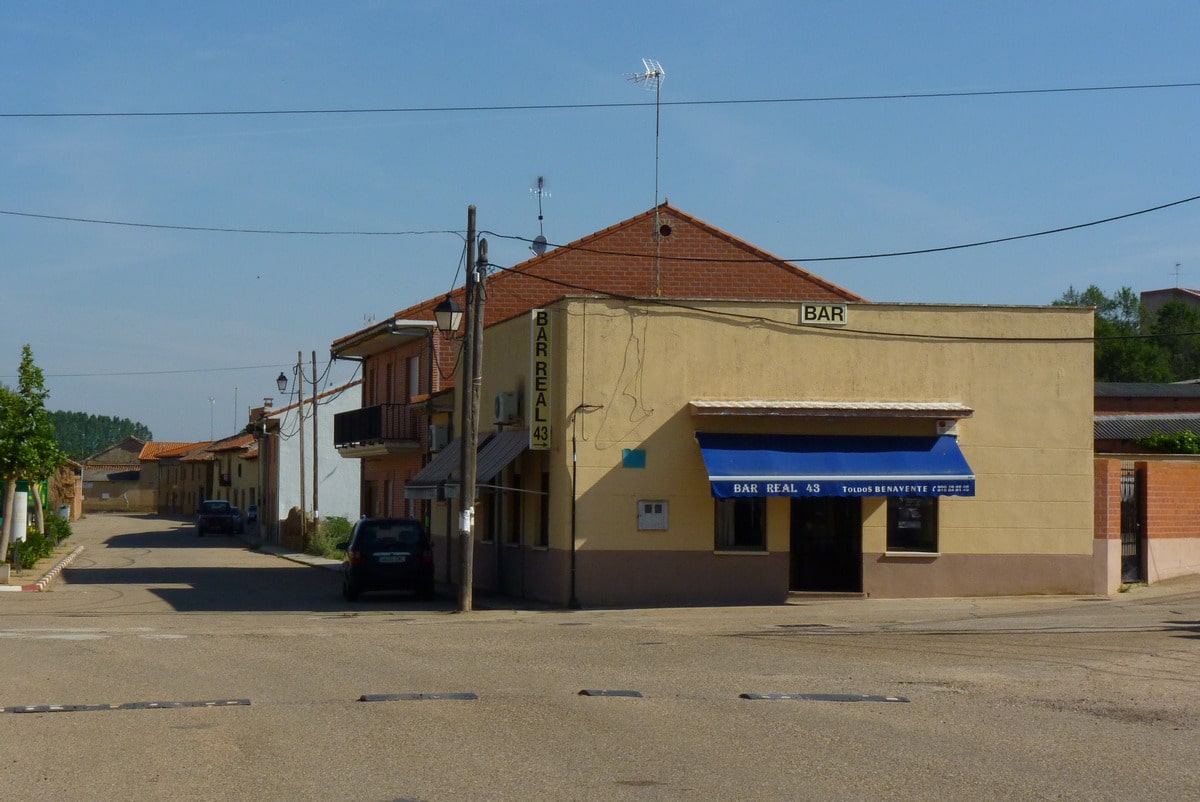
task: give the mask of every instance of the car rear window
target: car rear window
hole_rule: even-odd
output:
[[[225,512],[230,509],[230,508],[227,502],[204,502],[201,507],[201,511],[207,513],[216,513]]]
[[[422,544],[424,535],[423,528],[418,522],[402,521],[388,521],[386,522],[365,522],[360,525],[356,545],[364,549],[417,547]]]

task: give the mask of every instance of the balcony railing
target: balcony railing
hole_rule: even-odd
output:
[[[334,445],[339,448],[379,443],[404,442],[415,444],[420,441],[424,416],[418,414],[414,408],[405,404],[382,404],[334,414]]]

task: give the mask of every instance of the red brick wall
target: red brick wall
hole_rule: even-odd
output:
[[[841,301],[858,299],[854,295],[816,277],[777,262],[735,238],[724,236],[664,209],[659,220],[671,224],[671,234],[655,241],[653,215],[608,229],[578,244],[577,249],[562,249],[525,264],[520,272],[501,273],[491,279],[485,310],[487,324],[505,320],[562,297],[597,292],[640,297]]]
[[[1121,461],[1113,459],[1097,458],[1095,462],[1094,476],[1095,496],[1095,539],[1121,539]]]
[[[1149,540],[1171,538],[1191,538],[1200,537],[1200,491],[1200,463],[1181,461],[1148,461],[1136,463],[1138,468],[1146,470],[1146,502],[1145,506],[1146,534]]]

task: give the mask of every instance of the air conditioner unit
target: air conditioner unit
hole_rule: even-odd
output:
[[[438,452],[445,448],[449,442],[449,426],[444,424],[434,424],[429,426],[429,448],[430,452]]]
[[[495,422],[498,424],[510,424],[516,422],[519,417],[518,395],[514,392],[501,392],[496,395],[494,403],[494,410]]]

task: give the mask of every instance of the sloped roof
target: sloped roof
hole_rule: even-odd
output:
[[[1200,383],[1191,382],[1177,383],[1098,382],[1096,382],[1094,392],[1096,397],[1163,398],[1200,398]]]
[[[587,282],[588,260],[578,258],[578,254],[590,254],[597,258],[613,257],[648,262],[661,258],[665,274],[669,270],[680,276],[682,271],[709,270],[734,270],[750,265],[769,265],[810,286],[825,299],[835,298],[849,302],[866,302],[864,298],[802,268],[796,266],[665,202],[659,206],[566,244],[493,275],[488,280],[490,294],[502,293],[506,283],[530,277],[549,278],[559,285],[561,295],[595,293],[653,297],[651,292],[635,293],[612,286],[596,286]],[[687,251],[681,243],[677,254],[670,245],[657,245],[651,237],[624,243],[620,252],[603,245],[604,241],[614,239],[636,227],[651,225],[656,216],[676,228],[682,224],[730,246],[732,251],[744,255],[734,259],[705,259]],[[396,313],[390,321],[432,320],[434,308],[446,297],[440,295],[413,305]],[[385,321],[335,340],[331,348],[337,351],[369,336],[389,322]],[[504,319],[490,299],[485,311],[488,325]],[[449,296],[465,306],[465,288],[459,286]],[[659,297],[677,298],[681,295],[667,289]],[[575,255],[567,270],[563,270],[564,260]],[[729,299],[719,293],[711,298]],[[694,281],[694,275],[688,275],[688,280]]]
[[[318,401],[335,397],[349,390],[362,385],[361,378],[335,388],[329,389],[317,395]],[[262,417],[267,418],[281,417],[286,413],[296,410],[299,405],[297,401],[286,406],[264,409]],[[304,400],[306,407],[311,407],[312,401],[312,396],[306,396]]]
[[[149,441],[144,446],[139,456],[140,461],[154,461],[162,457],[176,456],[194,448],[207,445],[208,441],[193,442],[189,443],[184,442]]]
[[[138,456],[146,443],[134,436],[130,435],[98,452],[87,457],[83,461],[85,465],[93,464],[133,464],[138,462]],[[125,462],[119,462],[110,457],[119,455]]]
[[[1179,414],[1098,415],[1094,417],[1094,440],[1137,440],[1150,437],[1157,432],[1168,434],[1177,434],[1189,431],[1200,433],[1200,414]]]
[[[255,442],[254,435],[247,433],[240,433],[217,441],[208,446],[208,451],[215,452],[237,451],[247,447]]]

